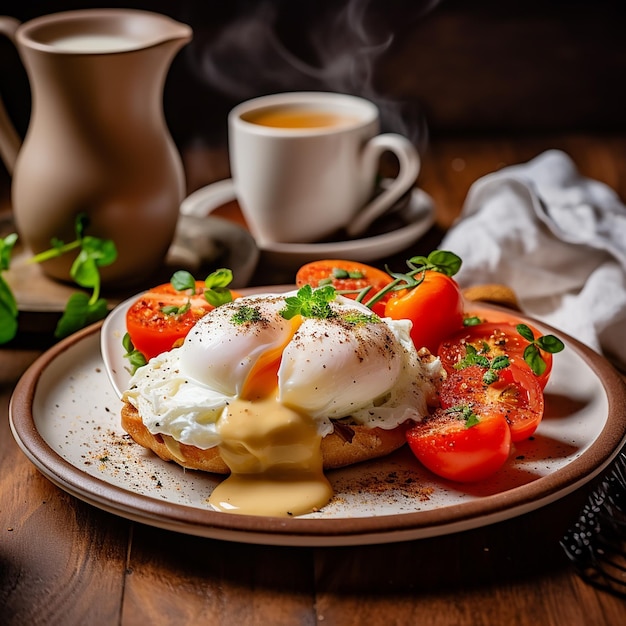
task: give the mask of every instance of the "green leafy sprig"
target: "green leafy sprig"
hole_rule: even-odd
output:
[[[525,324],[517,324],[516,329],[519,334],[530,343],[525,349],[523,354],[523,358],[536,376],[541,376],[545,371],[547,366],[546,362],[541,353],[541,351],[548,353],[555,354],[564,350],[564,345],[562,341],[555,336],[551,334],[535,337],[533,332],[530,327]],[[463,321],[465,327],[476,326],[484,322],[484,320],[477,316],[470,316]]]
[[[233,279],[233,274],[231,270],[226,268],[221,268],[213,272],[207,276],[204,282],[204,290],[203,294],[208,303],[216,307],[226,303],[232,301],[232,293],[228,287]],[[192,274],[185,270],[179,270],[172,275],[171,280],[171,284],[176,290],[181,291],[190,290],[191,295],[196,295],[196,281]]]
[[[472,344],[465,344],[466,353],[465,357],[454,365],[455,369],[460,370],[475,365],[485,369],[482,380],[485,385],[489,385],[497,381],[499,377],[499,371],[509,366],[510,362],[509,357],[505,355],[499,355],[491,359],[485,354],[488,352],[488,347],[485,343],[485,350],[478,351]]]
[[[453,415],[457,419],[464,422],[464,425],[466,429],[476,425],[480,422],[480,418],[474,411],[471,405],[456,405],[445,409],[444,413]]]
[[[10,287],[2,275],[3,272],[9,269],[12,250],[17,240],[17,234],[11,234],[0,240],[0,344],[6,343],[12,339],[17,332],[18,324],[18,308],[16,300]]]
[[[259,307],[246,305],[240,305],[231,317],[232,323],[238,325],[253,324],[258,323],[264,320]]]
[[[348,270],[341,268],[334,267],[331,271],[331,275],[327,278],[319,280],[318,286],[323,286],[332,284],[333,280],[341,280],[356,279],[356,280],[364,278],[363,272],[359,270]],[[353,293],[353,291],[347,289],[347,292]],[[341,289],[339,293],[344,293]]]
[[[112,264],[117,259],[117,251],[114,243],[110,240],[84,235],[89,222],[87,215],[79,214],[75,221],[76,238],[67,244],[57,239],[53,240],[50,249],[33,256],[28,262],[33,263],[41,263],[76,250],[78,254],[70,269],[70,275],[79,287],[91,290],[91,295],[84,292],[73,293],[70,297],[55,330],[54,336],[59,339],[65,337],[89,324],[104,318],[108,311],[106,300],[100,297],[101,281],[99,268]],[[14,296],[6,281],[0,274],[0,343],[5,343],[14,338],[17,332],[18,309]],[[17,234],[11,234],[0,241],[0,272],[9,269],[11,252],[17,240]]]
[[[124,358],[128,359],[130,366],[131,375],[135,373],[137,369],[147,364],[147,359],[139,350],[135,348],[128,332],[123,335],[122,344],[125,350]]]
[[[525,339],[531,343],[524,349],[523,358],[530,367],[535,375],[540,376],[545,372],[547,365],[541,354],[541,350],[553,354],[560,352],[564,349],[564,345],[562,341],[555,336],[550,334],[535,338],[533,331],[525,324],[518,324],[516,327],[518,333]]]
[[[365,288],[356,299],[370,308],[386,296],[390,292],[417,288],[424,280],[426,271],[434,271],[442,273],[450,277],[454,276],[460,269],[462,262],[461,258],[452,252],[443,250],[434,250],[427,256],[414,256],[406,261],[409,271],[403,273],[386,270],[394,278],[391,282],[365,301],[371,288]]]
[[[232,292],[226,287],[233,281],[233,272],[229,269],[221,268],[208,275],[205,280],[203,293],[205,300],[216,307],[232,301]],[[191,306],[191,297],[197,294],[196,279],[191,273],[185,270],[178,270],[171,276],[170,282],[176,291],[189,291],[189,297],[182,306],[166,305],[159,310],[166,315],[179,316],[187,312]],[[138,368],[146,365],[147,359],[134,345],[128,332],[122,337],[122,344],[125,350],[124,358],[128,359],[131,373],[134,374]]]
[[[298,315],[311,318],[326,319],[335,316],[335,314],[330,306],[330,302],[336,299],[336,289],[330,285],[323,286],[314,290],[311,286],[307,284],[300,288],[295,296],[289,296],[285,298],[286,305],[280,312],[281,316],[288,320]]]

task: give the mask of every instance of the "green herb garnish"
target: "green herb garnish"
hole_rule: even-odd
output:
[[[386,296],[390,292],[417,288],[424,280],[426,271],[436,271],[452,277],[459,271],[462,261],[460,257],[452,252],[443,250],[435,250],[426,257],[422,256],[414,256],[406,261],[409,271],[402,273],[386,270],[394,279],[365,302],[365,297],[370,290],[365,290],[356,298],[370,308]]]
[[[205,280],[205,286],[204,297],[209,303],[216,307],[226,303],[232,301],[232,292],[226,287],[233,281],[233,274],[231,270],[226,268],[221,268],[208,275]]]
[[[241,325],[248,323],[254,323],[262,321],[263,319],[259,308],[247,305],[242,305],[232,314],[231,320],[234,324]]]
[[[463,319],[463,326],[468,327],[475,326],[480,324],[484,322],[484,320],[477,316],[470,316]]]
[[[41,263],[75,250],[79,251],[70,269],[70,275],[78,286],[92,290],[90,297],[82,291],[72,294],[58,323],[54,334],[56,338],[63,338],[89,324],[104,318],[108,311],[106,299],[100,298],[101,280],[99,268],[110,265],[117,259],[117,251],[115,245],[111,240],[83,235],[89,221],[86,215],[80,213],[75,220],[76,239],[68,243],[55,239],[52,243],[51,249],[41,252],[30,259],[30,263]]]
[[[0,344],[8,342],[14,337],[17,332],[18,324],[18,306],[10,287],[2,275],[2,272],[9,269],[12,250],[17,240],[17,234],[11,234],[0,240]]]
[[[453,414],[459,420],[464,422],[465,428],[469,428],[478,424],[480,420],[479,416],[475,413],[470,405],[457,405],[448,408],[443,411],[447,414]]]
[[[123,338],[122,343],[125,350],[124,358],[128,359],[131,366],[131,373],[134,374],[137,369],[147,364],[147,361],[144,355],[138,350],[134,346],[129,334],[127,332]]]
[[[509,357],[505,355],[499,355],[491,359],[485,355],[490,351],[488,344],[484,343],[482,348],[479,352],[474,345],[468,343],[465,347],[466,351],[465,357],[454,365],[455,369],[459,370],[476,365],[486,370],[483,375],[483,383],[487,385],[494,383],[499,377],[498,372],[510,365]]]
[[[358,311],[349,311],[341,315],[341,319],[347,323],[354,326],[362,326],[368,324],[375,323],[379,323],[382,321],[378,315],[372,313],[372,314],[363,313]]]
[[[204,281],[204,289],[203,294],[206,301],[210,304],[216,307],[232,301],[232,294],[228,286],[232,282],[233,276],[231,269],[221,268],[208,275]],[[173,287],[178,291],[185,291],[189,290],[191,296],[196,295],[196,281],[193,275],[189,272],[185,270],[179,270],[173,274],[170,280]],[[178,307],[171,305],[162,308],[161,310],[164,314],[173,315],[181,315],[187,312],[191,305],[190,299],[182,306]]]
[[[364,274],[359,270],[353,270],[349,271],[341,268],[332,268],[332,274],[333,278],[341,280],[350,279],[360,279],[364,277]]]
[[[553,354],[560,352],[564,349],[564,345],[562,341],[553,335],[546,335],[535,338],[533,331],[526,324],[518,324],[516,328],[519,334],[530,343],[524,350],[523,357],[526,362],[530,367],[535,375],[540,376],[545,372],[547,365],[541,354],[540,350]]]
[[[285,298],[286,306],[280,311],[280,315],[284,318],[289,320],[298,315],[311,318],[325,319],[336,316],[329,303],[335,299],[337,294],[335,288],[329,285],[314,289],[308,284],[300,288],[295,296],[290,296]]]

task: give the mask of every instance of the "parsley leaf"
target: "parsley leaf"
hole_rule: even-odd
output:
[[[196,291],[195,289],[196,285],[195,279],[191,273],[187,271],[183,270],[179,270],[172,275],[170,282],[174,288],[178,291],[184,291],[188,289],[191,290],[191,295],[195,295]]]
[[[489,347],[485,342],[479,352],[473,344],[465,344],[466,356],[454,365],[455,369],[459,370],[476,365],[486,370],[483,375],[483,384],[489,385],[497,381],[499,377],[498,372],[511,364],[508,355],[498,355],[491,359],[484,355],[489,353]]]
[[[88,294],[81,292],[74,292],[70,297],[55,330],[55,337],[59,338],[63,338],[92,323],[100,320],[104,318],[108,312],[107,301],[102,298],[92,301]]]
[[[285,298],[286,305],[280,312],[281,316],[286,319],[291,319],[297,315],[310,318],[327,319],[336,315],[331,308],[329,303],[336,298],[336,289],[330,285],[323,286],[314,290],[311,286],[307,284],[300,288],[295,296],[290,296]]]
[[[75,250],[79,251],[70,269],[70,277],[81,287],[92,290],[91,296],[81,293],[72,294],[68,301],[54,333],[56,338],[63,338],[76,331],[88,324],[104,318],[108,312],[106,300],[100,298],[101,280],[99,268],[110,265],[117,259],[117,248],[112,240],[83,235],[89,223],[89,218],[84,214],[78,214],[75,220],[75,228],[76,238],[67,244],[57,239],[52,241],[51,248],[36,255],[30,259],[30,263],[40,263]]]
[[[372,313],[372,314],[363,313],[359,311],[349,311],[341,315],[341,319],[347,323],[354,326],[362,326],[366,324],[376,323],[380,323],[382,321],[378,315]]]
[[[530,343],[524,350],[523,357],[535,375],[540,376],[545,372],[547,365],[541,354],[541,350],[548,353],[554,354],[563,350],[565,346],[562,341],[553,335],[546,335],[535,338],[533,331],[525,324],[518,324],[516,327],[518,333]]]
[[[125,350],[124,358],[128,359],[131,366],[131,374],[135,373],[137,369],[147,364],[147,361],[144,355],[138,350],[134,346],[129,334],[127,332],[123,338],[122,343]]]
[[[227,286],[232,282],[233,274],[231,270],[226,268],[221,268],[211,273],[205,280],[205,288],[204,297],[210,304],[216,307],[232,301],[232,294],[230,290]]]
[[[264,320],[258,307],[246,305],[245,304],[238,307],[231,317],[232,322],[237,325],[242,325],[248,323],[258,322]]]
[[[445,410],[445,414],[451,414],[459,420],[464,422],[465,428],[470,428],[478,424],[480,420],[479,416],[474,412],[471,405],[455,405]]]

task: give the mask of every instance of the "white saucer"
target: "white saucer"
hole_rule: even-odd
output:
[[[389,256],[401,251],[419,239],[434,224],[434,203],[431,197],[422,190],[415,187],[407,204],[395,213],[396,217],[401,219],[404,225],[394,230],[357,239],[318,243],[274,243],[258,244],[264,259],[277,265],[295,267],[307,262],[328,258],[348,258],[355,261],[369,262]],[[205,216],[220,206],[236,199],[232,179],[226,179],[209,185],[196,191],[186,198],[181,205],[181,211],[184,215]],[[382,220],[389,219],[392,213],[388,213]]]
[[[247,286],[256,268],[260,253],[252,236],[246,228],[224,218],[212,216],[202,218],[181,214],[179,217],[174,240],[167,254],[166,263],[167,267],[187,270],[203,279],[202,272],[212,271],[217,267],[227,267],[233,271],[232,287],[236,289]]]

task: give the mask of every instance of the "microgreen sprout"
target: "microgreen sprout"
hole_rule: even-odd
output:
[[[207,276],[204,282],[203,294],[206,301],[215,307],[219,306],[228,302],[232,301],[232,293],[227,287],[232,282],[233,276],[231,269],[221,268],[213,272]],[[197,295],[196,281],[193,275],[189,272],[185,270],[179,270],[174,273],[170,280],[171,285],[178,291],[189,291],[189,298],[186,303],[181,306],[170,305],[164,306],[160,311],[167,315],[182,315],[190,309],[191,305],[191,296]]]
[[[463,326],[467,327],[474,326],[478,325],[484,322],[484,320],[477,316],[469,316],[463,319]]]
[[[459,271],[462,261],[460,257],[452,252],[443,250],[435,250],[427,256],[414,256],[406,261],[409,271],[401,273],[386,270],[393,278],[391,282],[365,301],[369,291],[365,290],[356,298],[370,308],[381,300],[390,292],[416,288],[424,281],[426,271],[436,271],[452,277]]]
[[[237,325],[242,325],[250,323],[257,323],[263,321],[263,317],[259,308],[255,306],[241,305],[237,309],[233,314],[231,318],[232,322]]]
[[[341,315],[341,319],[348,324],[355,326],[362,326],[366,324],[378,323],[382,322],[379,316],[373,313],[371,314],[363,313],[359,311],[348,311]]]
[[[298,315],[311,318],[326,319],[335,315],[329,303],[336,298],[336,291],[334,287],[327,285],[314,290],[311,286],[307,284],[300,288],[295,296],[289,296],[285,298],[286,305],[280,312],[282,317],[289,320]]]
[[[475,365],[485,369],[483,376],[483,382],[486,386],[497,381],[499,377],[499,371],[509,366],[510,362],[509,357],[505,355],[498,355],[491,359],[486,355],[489,351],[489,346],[485,343],[480,351],[470,344],[465,344],[466,353],[465,357],[454,365],[455,369],[460,370]]]
[[[91,289],[91,296],[84,292],[73,293],[70,297],[55,330],[55,338],[62,338],[93,322],[103,319],[108,311],[106,299],[100,298],[101,281],[99,268],[113,263],[117,257],[117,251],[114,243],[110,240],[84,235],[89,222],[86,215],[81,214],[76,217],[75,224],[76,238],[67,244],[57,239],[52,241],[51,248],[33,256],[28,262],[33,263],[41,263],[76,250],[78,254],[70,269],[70,276],[80,288]],[[17,332],[17,322],[18,310],[14,295],[5,279],[0,275],[0,343],[5,343],[14,338]],[[9,269],[11,252],[17,240],[17,234],[12,234],[0,241],[0,272]]]
[[[542,351],[547,353],[554,354],[562,351],[565,347],[562,341],[555,336],[551,334],[535,337],[531,328],[525,324],[517,324],[516,329],[520,336],[530,343],[524,350],[523,358],[536,376],[541,376],[545,371],[547,367],[546,362],[541,353]],[[471,316],[466,318],[463,323],[465,327],[477,326],[486,321],[478,316]]]
[[[471,405],[456,405],[445,409],[445,413],[453,415],[457,419],[464,422],[465,429],[477,425],[480,421],[479,416],[474,411]]]
[[[125,333],[122,340],[122,344],[125,350],[124,358],[128,359],[131,367],[131,374],[134,374],[137,369],[147,364],[147,361],[144,355],[138,350],[134,346],[129,334]]]
[[[8,342],[15,336],[18,326],[18,308],[16,300],[10,287],[2,275],[2,272],[9,269],[12,250],[17,240],[17,234],[11,234],[0,240],[0,344]]]
[[[518,333],[525,339],[530,342],[524,351],[523,358],[530,367],[535,375],[539,376],[543,374],[547,365],[541,354],[541,350],[553,354],[560,352],[564,349],[564,345],[562,341],[553,335],[546,335],[535,338],[533,331],[525,324],[518,324],[516,327]]]

